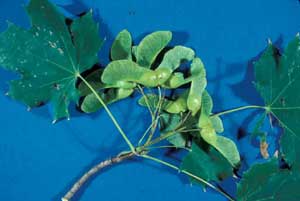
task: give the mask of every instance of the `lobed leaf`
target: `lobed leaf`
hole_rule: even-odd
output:
[[[300,184],[300,176],[299,172],[293,172],[286,170],[280,170],[278,164],[277,159],[273,159],[263,164],[257,164],[251,167],[248,171],[244,173],[242,179],[238,185],[237,194],[237,201],[252,201],[256,200],[273,201],[280,200],[285,201],[298,201],[300,198],[300,193],[298,189]]]
[[[77,75],[82,72],[92,67],[97,61],[97,53],[102,43],[98,36],[98,25],[93,22],[91,13],[88,13],[84,16],[75,20],[71,27],[71,34],[65,22],[65,17],[59,13],[57,8],[46,0],[31,0],[27,7],[27,11],[33,25],[29,31],[10,24],[7,30],[0,35],[0,64],[7,69],[19,73],[22,79],[10,81],[10,85],[9,96],[24,103],[30,107],[36,107],[49,101],[54,105],[54,121],[61,118],[70,116],[68,109],[69,103],[73,101],[77,102],[79,97],[79,93],[76,86]]]
[[[99,38],[98,33],[99,28],[99,24],[96,24],[94,20],[93,19],[92,13],[91,11],[79,18],[74,20],[74,21],[71,25],[71,31],[73,39],[74,46],[76,50],[77,67],[78,66],[87,67],[91,67],[95,64],[98,63],[98,53],[99,49],[103,44],[103,40]]]
[[[219,181],[231,176],[232,176],[233,172],[233,170],[231,166],[225,158],[219,153],[215,150],[210,147],[209,146],[206,150],[202,148],[199,144],[195,143],[193,143],[192,148],[191,150],[183,160],[181,167],[182,170],[185,170],[197,176],[206,180],[207,181]],[[192,182],[199,183],[199,181],[197,181],[192,178],[191,179]]]
[[[284,130],[284,132],[280,140],[281,150],[284,158],[291,166],[300,169],[300,150],[299,146],[300,140],[300,128],[299,126],[300,122],[299,118],[300,114],[300,94],[296,92],[300,91],[300,38],[298,34],[297,37],[289,43],[282,56],[280,55],[278,50],[271,42],[263,54],[255,65],[256,88],[264,100],[268,113],[272,114],[277,119]]]

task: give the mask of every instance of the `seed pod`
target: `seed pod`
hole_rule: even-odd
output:
[[[206,78],[206,74],[203,63],[202,62],[200,59],[201,58],[195,58],[191,66],[191,75],[194,76],[190,89],[190,92],[187,101],[187,105],[189,110],[192,111],[192,115],[195,115],[200,109],[201,105],[202,95],[206,87],[207,83]]]

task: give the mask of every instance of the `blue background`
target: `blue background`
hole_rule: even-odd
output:
[[[131,32],[136,42],[147,33],[157,30],[172,30],[174,34],[173,44],[182,44],[194,48],[206,65],[209,82],[208,89],[212,93],[215,103],[214,111],[251,104],[263,104],[253,87],[253,67],[252,63],[266,46],[268,37],[281,48],[300,31],[300,3],[296,0],[253,0],[249,1],[233,0],[187,0],[183,1],[169,0],[91,0],[75,1],[52,0],[67,9],[66,14],[71,15],[93,7],[95,18],[101,23],[101,33],[107,40],[100,54],[101,62],[105,64],[108,60],[108,51],[113,39],[119,31],[125,28]],[[58,201],[75,180],[93,164],[117,153],[127,147],[103,110],[88,117],[72,110],[72,121],[62,121],[54,125],[51,124],[51,106],[46,106],[27,113],[25,106],[10,99],[4,95],[8,88],[7,83],[14,75],[0,69],[0,111],[0,201]],[[93,180],[79,197],[81,201],[101,200],[106,201],[137,200],[174,201],[225,200],[222,196],[210,190],[206,193],[198,186],[191,187],[187,179],[173,171],[151,162],[132,161],[109,169]],[[137,139],[141,132],[148,126],[149,120],[146,111],[136,106],[136,102],[131,99],[110,106],[122,126],[130,135],[131,139]],[[6,19],[22,26],[29,26],[28,19],[22,6],[26,4],[26,0],[0,0],[0,31],[6,30]],[[245,111],[223,117],[226,130],[224,134],[235,140],[238,132],[250,134],[257,111]],[[242,169],[246,169],[249,164],[260,160],[258,144],[247,136],[236,143],[245,162]],[[267,127],[271,155],[276,150],[276,130]],[[235,191],[234,179],[228,179],[222,185],[233,195]]]

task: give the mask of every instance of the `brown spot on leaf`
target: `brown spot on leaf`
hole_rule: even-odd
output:
[[[269,157],[268,148],[269,144],[265,141],[261,141],[260,144],[260,152],[262,156],[264,159],[268,159]]]

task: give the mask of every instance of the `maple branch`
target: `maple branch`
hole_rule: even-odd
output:
[[[123,153],[120,154],[115,157],[108,159],[99,163],[93,167],[82,176],[72,187],[65,195],[61,200],[64,201],[71,201],[71,200],[73,197],[79,190],[92,176],[96,174],[103,169],[114,164],[116,164],[133,157],[135,156],[135,153],[131,152],[127,152],[129,153],[121,154]]]

